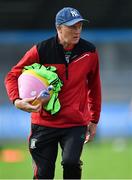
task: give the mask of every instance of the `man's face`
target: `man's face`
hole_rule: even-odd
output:
[[[82,30],[82,22],[79,22],[71,26],[69,26],[61,25],[58,30],[61,37],[61,40],[65,43],[69,44],[70,45],[77,44],[79,42],[81,30]]]

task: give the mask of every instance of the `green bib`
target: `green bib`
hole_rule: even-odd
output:
[[[52,66],[45,67],[44,65],[41,65],[37,63],[35,63],[29,66],[25,66],[24,68],[24,72],[26,70],[33,70],[35,73],[44,78],[48,81],[49,85],[53,85],[53,93],[49,101],[46,105],[43,106],[44,109],[52,114],[52,115],[57,113],[60,110],[61,106],[59,101],[58,94],[61,90],[61,88],[63,85],[62,81],[59,78],[56,72],[56,67]]]

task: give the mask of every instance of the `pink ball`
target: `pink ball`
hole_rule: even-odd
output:
[[[36,77],[32,75],[28,74],[26,74],[22,73],[19,77],[18,80],[18,84],[19,94],[20,98],[28,98],[38,96],[39,93],[43,90],[47,88],[47,85],[39,79]]]

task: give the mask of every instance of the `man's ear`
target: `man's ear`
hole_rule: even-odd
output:
[[[57,25],[59,26],[56,26],[57,31],[60,33],[61,33],[61,29],[62,29],[61,25]]]

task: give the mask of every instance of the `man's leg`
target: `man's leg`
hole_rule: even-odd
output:
[[[29,149],[33,159],[34,175],[34,179],[53,179],[54,177],[55,167],[55,163],[57,155],[58,149],[58,144],[56,136],[57,132],[56,129],[52,128],[49,128],[41,126],[36,125],[32,125],[32,133],[29,139]]]
[[[60,142],[62,149],[62,156],[63,174],[63,178],[66,179],[81,179],[81,170],[82,161],[81,163],[80,158],[82,151],[85,139],[85,136],[87,128],[86,126],[80,126],[82,127],[78,127],[68,128],[64,130],[64,133],[61,139],[61,142]]]

